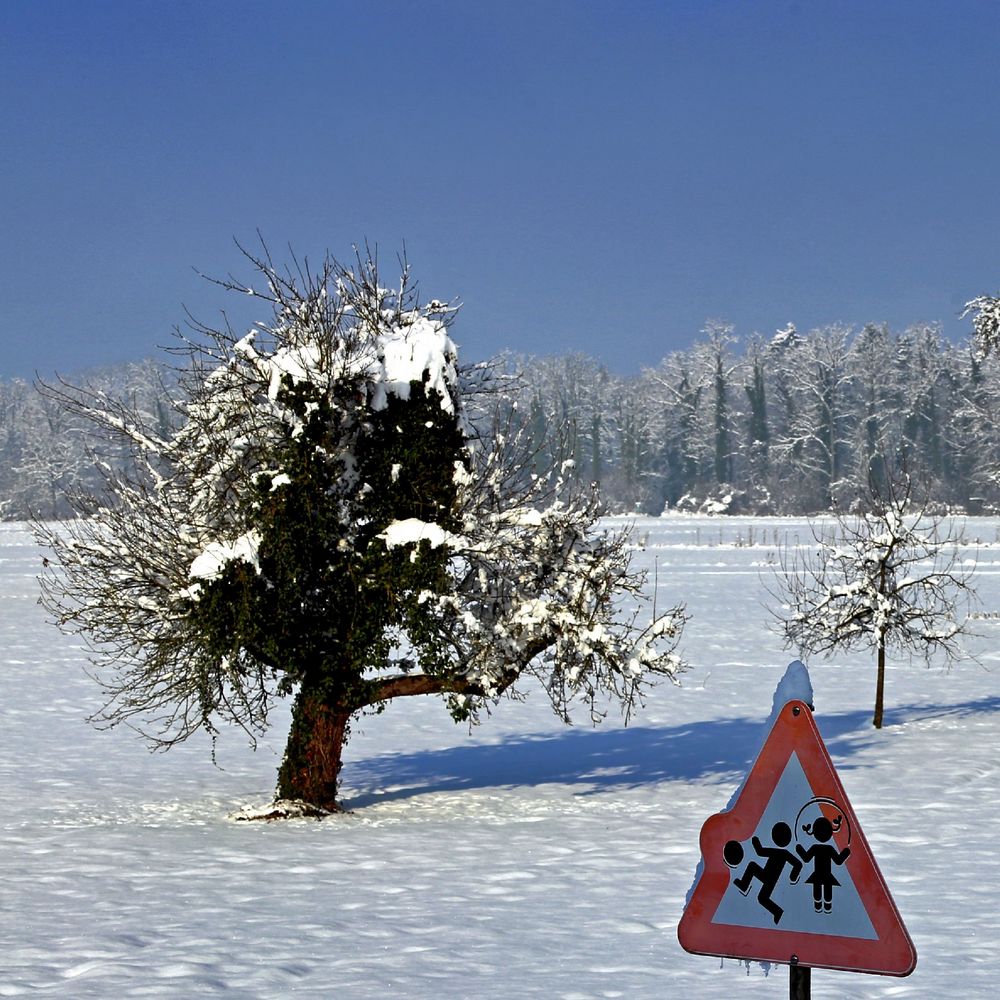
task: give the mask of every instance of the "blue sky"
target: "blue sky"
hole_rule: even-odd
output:
[[[0,36],[0,374],[21,376],[150,356],[189,309],[208,321],[228,307],[239,324],[254,317],[194,273],[248,275],[232,240],[252,244],[259,228],[279,259],[289,245],[301,256],[349,256],[356,241],[376,242],[388,271],[403,243],[424,295],[465,302],[454,334],[468,361],[506,349],[541,354],[586,351],[626,374],[692,343],[708,318],[730,321],[744,335],[784,325],[940,322],[948,336],[965,336],[960,306],[977,293],[1000,291],[1000,4],[978,0],[603,2],[432,0],[275,3],[11,0]]]

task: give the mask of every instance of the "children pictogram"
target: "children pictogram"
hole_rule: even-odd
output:
[[[763,867],[756,862],[751,862],[740,877],[736,878],[733,883],[743,895],[747,895],[755,878],[761,883],[756,900],[772,915],[775,925],[779,923],[784,911],[771,897],[786,867],[790,865],[789,880],[792,884],[797,883],[803,863],[788,849],[793,834],[787,823],[779,822],[772,827],[771,838],[775,847],[764,847],[757,836],[752,836],[752,844],[758,856],[767,859]],[[731,844],[739,848],[737,866],[742,860],[744,852],[741,845],[734,840],[726,844],[726,861],[738,854]]]
[[[798,809],[793,826],[783,821],[775,822],[771,828],[773,847],[765,846],[757,835],[752,836],[751,843],[757,855],[764,862],[751,861],[739,875],[733,878],[732,884],[742,895],[747,896],[755,880],[761,885],[755,899],[771,916],[775,925],[779,925],[785,912],[784,907],[772,897],[786,878],[789,885],[796,886],[804,866],[811,864],[812,870],[804,882],[812,886],[813,908],[816,913],[830,914],[833,910],[833,888],[842,885],[833,872],[834,866],[843,866],[850,856],[850,823],[835,800],[827,797],[813,797]],[[732,840],[725,844],[723,852],[725,863],[734,871],[742,865],[746,852],[742,843]],[[844,847],[840,848],[833,838],[836,833]],[[793,829],[796,842],[792,851]]]

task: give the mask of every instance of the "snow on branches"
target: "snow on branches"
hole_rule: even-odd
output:
[[[464,481],[461,493],[462,536],[451,540],[453,586],[436,598],[424,597],[427,609],[454,640],[468,685],[449,699],[452,712],[458,719],[472,715],[525,674],[535,677],[545,688],[557,713],[568,720],[570,702],[582,696],[596,722],[602,697],[619,702],[627,718],[641,699],[642,686],[657,674],[674,680],[683,667],[675,649],[686,617],[677,606],[641,625],[643,576],[630,572],[627,533],[600,530],[597,523],[601,508],[597,490],[568,491],[562,481],[528,474],[527,432],[497,426],[488,437],[489,446],[474,449],[473,475]],[[627,595],[635,609],[623,619],[618,602]]]
[[[951,662],[964,655],[961,638],[965,632],[965,618],[959,603],[972,597],[970,575],[961,563],[960,538],[952,522],[933,516],[912,501],[912,484],[905,474],[872,489],[870,511],[857,515],[836,514],[832,534],[826,535],[818,525],[813,530],[815,549],[808,554],[782,555],[774,595],[780,603],[776,616],[787,645],[805,653],[830,654],[837,649],[874,648],[877,653],[875,727],[882,725],[886,650],[894,649],[927,658],[939,651]]]
[[[319,272],[278,271],[267,254],[251,258],[268,291],[228,279],[218,285],[271,303],[272,316],[244,335],[197,325],[178,350],[185,358],[171,433],[153,432],[136,411],[69,385],[48,388],[49,394],[132,450],[126,471],[105,468],[103,490],[72,497],[79,518],[63,526],[39,525],[39,533],[57,557],[44,583],[44,600],[61,628],[86,636],[108,699],[104,720],[152,722],[151,738],[166,746],[222,719],[260,734],[275,696],[294,694],[293,728],[278,784],[281,795],[333,808],[341,745],[355,713],[404,695],[440,694],[456,719],[474,719],[525,676],[539,680],[561,717],[581,698],[596,722],[609,699],[630,715],[651,678],[676,676],[683,666],[675,650],[686,617],[678,606],[658,615],[645,610],[641,576],[631,572],[626,535],[602,529],[598,493],[563,482],[558,469],[543,470],[508,392],[481,365],[466,379],[448,331],[454,310],[435,301],[420,307],[405,271],[396,289],[382,288],[375,261],[359,256],[350,269],[328,258]],[[306,774],[320,758],[329,762],[323,776]],[[321,752],[310,745],[316,738],[331,743]]]
[[[966,303],[962,313],[962,318],[972,315],[974,339],[978,355],[983,358],[1000,349],[1000,297],[981,295]]]

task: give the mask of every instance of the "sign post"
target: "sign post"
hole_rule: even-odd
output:
[[[811,968],[795,964],[791,964],[789,968],[789,992],[790,1000],[811,1000]]]
[[[730,810],[710,817],[701,828],[701,868],[678,927],[679,942],[688,952],[790,965],[790,994],[793,1000],[808,999],[812,967],[897,976],[908,976],[916,965],[916,952],[834,768],[807,704],[793,699],[783,706]]]

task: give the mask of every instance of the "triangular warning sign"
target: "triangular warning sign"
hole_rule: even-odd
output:
[[[898,976],[910,975],[916,965],[916,952],[878,868],[807,705],[795,699],[782,708],[731,809],[708,818],[701,831],[702,868],[677,930],[679,941],[686,950],[702,954]]]

